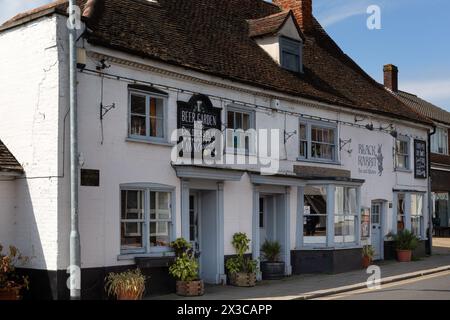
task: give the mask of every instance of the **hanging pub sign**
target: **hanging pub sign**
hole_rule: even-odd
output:
[[[426,179],[427,177],[427,151],[426,142],[421,140],[414,140],[414,166],[415,178],[420,179]]]
[[[197,94],[192,96],[188,102],[181,101],[177,101],[177,129],[186,129],[191,134],[192,142],[190,147],[193,150],[186,150],[190,148],[184,148],[184,151],[193,151],[192,154],[197,154],[202,152],[205,148],[205,146],[214,141],[215,137],[213,136],[209,137],[206,133],[209,129],[214,129],[221,130],[222,126],[221,113],[222,109],[214,107],[208,96],[200,94]],[[195,131],[201,128],[201,137],[197,137]]]

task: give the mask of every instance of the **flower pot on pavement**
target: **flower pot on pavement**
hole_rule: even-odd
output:
[[[397,260],[400,262],[410,262],[412,258],[412,251],[410,250],[397,250]]]
[[[261,264],[262,278],[265,280],[278,280],[283,278],[284,277],[285,267],[285,263],[283,262],[274,262],[263,261]]]
[[[244,287],[252,287],[256,285],[256,273],[244,273],[240,272],[242,273],[232,273],[230,276],[230,282],[233,286]]]
[[[372,260],[371,257],[365,256],[363,256],[362,260],[362,264],[363,268],[367,268],[372,264]]]
[[[8,301],[15,300],[21,300],[20,292],[20,288],[4,288],[0,289],[0,301],[5,300],[10,300]]]
[[[204,284],[203,280],[186,281],[182,281],[178,280],[180,281],[176,281],[176,293],[177,295],[190,297],[191,296],[200,296],[204,295]]]

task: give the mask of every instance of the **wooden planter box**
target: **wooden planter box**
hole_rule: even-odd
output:
[[[195,281],[177,281],[176,284],[176,294],[182,296],[199,296],[204,295],[204,285],[203,280],[197,280]]]
[[[234,273],[230,275],[230,283],[235,286],[242,287],[252,287],[256,285],[256,273]]]
[[[0,289],[0,300],[21,300],[20,292],[20,288],[10,288],[6,289]]]

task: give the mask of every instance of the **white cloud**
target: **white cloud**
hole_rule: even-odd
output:
[[[11,18],[15,15],[24,11],[32,9],[40,6],[44,4],[52,2],[52,0],[0,0],[0,24]]]

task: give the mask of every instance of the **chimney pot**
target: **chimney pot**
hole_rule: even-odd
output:
[[[292,10],[297,21],[302,31],[305,32],[311,31],[313,27],[312,2],[312,0],[273,0],[273,3],[280,7],[284,10]]]
[[[385,65],[383,69],[384,73],[384,86],[390,90],[394,92],[398,92],[398,70],[397,66],[390,64],[386,65]]]

